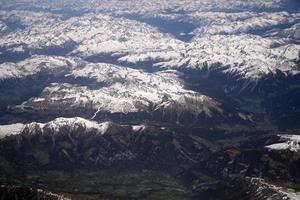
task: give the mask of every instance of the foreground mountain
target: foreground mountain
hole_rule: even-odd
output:
[[[120,125],[110,122],[98,123],[80,118],[59,118],[47,123],[31,123],[23,126],[19,125],[2,126],[6,131],[6,135],[2,132],[4,138],[0,140],[1,156],[1,182],[12,184],[22,183],[28,187],[38,187],[72,196],[81,195],[93,196],[92,194],[107,197],[158,199],[162,199],[168,197],[174,199],[195,199],[200,198],[220,199],[235,199],[238,195],[248,195],[250,200],[254,198],[247,190],[258,190],[257,183],[253,186],[246,177],[262,177],[271,182],[282,185],[298,184],[300,179],[298,171],[299,165],[299,153],[279,152],[269,151],[264,147],[280,140],[275,134],[257,133],[235,133],[227,134],[219,130],[209,132],[199,129],[188,129],[181,127],[158,127],[146,125]],[[268,195],[273,194],[267,189],[258,195],[263,199]],[[241,193],[230,193],[240,187]],[[214,191],[215,195],[211,196],[210,191]],[[114,190],[117,184],[119,189]]]

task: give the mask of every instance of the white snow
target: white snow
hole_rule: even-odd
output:
[[[53,132],[58,133],[61,128],[65,126],[67,126],[74,130],[75,128],[76,130],[79,126],[85,128],[83,129],[87,132],[94,130],[101,134],[105,134],[108,129],[110,125],[110,122],[98,123],[93,121],[87,120],[83,118],[77,117],[73,118],[58,118],[54,120],[44,124],[40,123],[32,123],[27,125],[27,127],[33,127],[37,125],[41,128],[43,129],[47,129],[49,128],[53,130]]]
[[[35,55],[25,60],[15,63],[8,62],[0,64],[0,80],[10,79],[17,78],[21,78],[27,76],[36,74],[43,70],[49,73],[53,74],[57,73],[61,73],[69,70],[76,66],[76,61],[72,58],[67,58],[59,56],[47,56]]]
[[[298,14],[292,14],[285,12],[236,12],[232,13],[222,12],[196,12],[190,14],[189,17],[190,20],[197,22],[201,22],[201,25],[193,31],[196,36],[201,38],[201,35],[218,35],[235,34],[248,33],[252,31],[257,31],[262,30],[268,28],[272,29],[272,27],[283,25],[291,24],[298,22],[300,15]]]
[[[273,150],[288,150],[294,152],[299,152],[300,150],[300,135],[279,135],[282,141],[285,141],[283,142],[266,146],[266,148]]]
[[[146,129],[146,126],[144,125],[134,125],[133,127],[132,125],[132,130],[135,132],[140,132]]]
[[[94,80],[99,83],[105,83],[104,86],[98,89],[91,89],[85,86],[81,86],[64,83],[53,83],[46,87],[39,97],[32,98],[25,102],[19,106],[31,107],[35,109],[57,109],[61,110],[71,108],[81,108],[90,109],[94,114],[91,118],[93,120],[98,112],[125,113],[156,110],[160,109],[167,110],[171,109],[180,112],[185,111],[190,112],[195,114],[204,113],[210,116],[212,111],[223,112],[220,108],[220,104],[211,98],[194,91],[184,89],[184,85],[180,79],[177,72],[173,70],[169,70],[152,73],[145,72],[143,71],[110,64],[98,63],[96,64],[90,64],[74,70],[68,76],[87,78]]]
[[[247,9],[270,8],[278,8],[288,1],[284,0],[259,0],[255,1],[235,0],[220,0],[216,1],[208,0],[197,0],[199,1],[191,0],[180,1],[178,0],[166,0],[162,1],[158,0],[149,1],[145,0],[134,1],[130,0],[121,0],[99,1],[94,1],[87,3],[84,1],[72,0],[68,2],[68,6],[75,10],[86,10],[98,12],[113,12],[120,15],[125,14],[136,14],[134,13],[150,16],[155,16],[162,13],[162,10],[172,9],[178,16],[180,12],[186,13],[187,12],[203,11],[212,10],[216,8],[216,7],[221,10]],[[27,2],[19,1],[19,7],[31,8],[34,7],[42,8],[46,10],[54,10],[61,9],[62,4],[56,2],[58,1],[36,1],[32,0]],[[12,4],[12,2],[10,1],[3,1],[3,8]]]
[[[27,133],[34,134],[41,130],[42,134],[45,130],[52,130],[55,134],[59,133],[62,127],[67,127],[71,129],[69,130],[75,130],[81,127],[83,128],[85,132],[88,132],[95,131],[100,134],[105,134],[108,130],[112,124],[110,123],[112,122],[106,122],[100,123],[82,118],[78,117],[73,117],[75,118],[58,118],[52,121],[45,123],[40,123],[34,122],[27,124],[21,124],[21,123],[6,125],[1,125],[0,128],[0,139],[6,137],[4,136],[20,134],[24,132],[24,131]]]
[[[75,10],[88,12],[86,14],[65,18],[60,14],[55,14],[48,12],[27,10],[32,5],[39,10],[57,11],[61,9],[58,4],[49,2],[45,3],[36,3],[29,1],[26,5],[21,3],[18,10],[9,9],[0,11],[0,29],[2,34],[0,38],[0,54],[29,52],[32,57],[16,62],[7,62],[0,64],[0,80],[21,78],[45,71],[53,75],[67,75],[72,78],[86,78],[97,83],[103,83],[104,87],[93,89],[86,86],[63,83],[53,83],[44,89],[39,97],[32,98],[22,104],[18,108],[28,107],[37,110],[47,109],[56,110],[84,108],[91,112],[91,119],[95,118],[100,112],[124,113],[159,110],[175,110],[177,114],[186,111],[195,114],[204,113],[210,117],[214,111],[222,113],[221,105],[215,100],[198,92],[186,89],[176,70],[188,68],[194,70],[207,68],[210,70],[219,69],[225,74],[236,75],[250,83],[260,80],[264,75],[273,74],[280,70],[286,75],[300,73],[299,62],[300,45],[291,39],[298,39],[299,33],[300,13],[274,12],[255,12],[249,11],[258,8],[280,8],[287,0],[261,0],[257,1],[227,0],[214,1],[206,0],[197,1],[191,0],[184,1],[172,0],[161,1],[155,0],[150,2],[145,0],[137,1],[113,1],[98,1],[88,5],[82,1],[73,1],[68,6]],[[124,15],[136,15],[148,18],[171,20],[192,23],[196,29],[190,33],[195,35],[191,41],[185,42],[178,39],[172,34],[164,33],[158,28],[142,22],[125,18]],[[142,69],[142,62],[153,62],[155,67],[160,68],[164,71],[152,73],[127,68],[122,66],[126,64],[135,64]],[[83,60],[91,56],[99,55],[112,55],[117,57],[110,58],[119,65],[101,63],[93,64]],[[68,49],[69,42],[73,45],[68,52],[61,56],[52,56],[34,55],[48,48]],[[5,21],[18,19],[24,27],[10,32]],[[254,33],[259,30],[272,29],[263,36]],[[238,12],[226,12],[227,9],[242,10]],[[282,144],[273,146],[273,148],[283,148]],[[290,27],[279,28],[283,25],[289,25]],[[221,11],[215,11],[216,5]],[[119,16],[114,17],[111,12]]]
[[[49,13],[24,11],[20,12],[12,11],[2,11],[3,16],[9,15],[18,16],[27,27],[23,30],[18,30],[5,35],[0,38],[0,47],[12,52],[26,48],[37,50],[52,47],[64,48],[64,45],[71,41],[78,44],[71,53],[72,56],[87,57],[105,53],[117,55],[119,62],[136,63],[147,61],[153,61],[156,67],[177,69],[182,68],[200,69],[206,66],[210,68],[229,66],[223,73],[238,74],[245,79],[256,80],[266,74],[275,73],[277,69],[287,73],[295,74],[299,73],[300,69],[294,61],[299,59],[300,44],[290,44],[286,39],[281,38],[297,37],[297,26],[281,32],[271,32],[267,38],[251,34],[253,32],[285,24],[295,24],[300,22],[300,14],[292,14],[285,12],[259,13],[251,12],[230,13],[222,12],[202,12],[190,9],[192,5],[199,9],[204,2],[198,3],[190,2],[191,5],[183,5],[177,1],[171,2],[171,6],[188,10],[187,15],[154,13],[161,4],[150,4],[152,8],[136,8],[140,3],[135,1],[122,6],[114,7],[115,0],[108,4],[112,6],[111,10],[118,9],[122,12],[135,13],[134,10],[129,11],[127,6],[131,5],[146,15],[154,15],[153,17],[191,21],[198,27],[194,32],[195,36],[191,42],[184,42],[175,38],[171,35],[163,33],[158,29],[147,24],[123,18],[115,18],[111,16],[100,14],[88,14],[64,20],[55,15]],[[0,78],[6,77],[21,76],[37,72],[40,68],[33,64],[29,69],[30,63],[19,63],[12,67],[4,65],[13,65],[5,63],[0,66]],[[239,6],[244,7],[275,5],[275,1],[263,2],[230,2],[224,1],[221,5],[226,7]],[[51,60],[55,65],[47,65],[43,68],[55,68],[66,65],[56,60]],[[208,8],[216,5],[206,2]]]
[[[63,128],[68,128],[71,132],[82,128],[84,133],[88,133],[94,131],[99,134],[103,135],[107,133],[114,124],[110,121],[104,122],[99,123],[95,121],[89,120],[79,117],[68,118],[60,117],[48,122],[44,123],[33,122],[28,124],[21,124],[21,123],[6,125],[0,125],[0,139],[1,139],[9,135],[13,135],[26,133],[28,134],[45,133],[46,129],[49,134],[50,129],[52,134],[60,134]],[[145,130],[147,126],[145,125],[132,125],[131,128],[134,132],[139,132]]]
[[[292,26],[288,28],[282,29],[276,29],[269,32],[268,35],[269,37],[282,38],[290,38],[298,40],[300,39],[300,23],[297,23]]]
[[[258,36],[243,34],[245,35],[222,35],[204,36],[197,38],[182,49],[177,42],[177,46],[171,49],[166,49],[170,54],[178,56],[172,56],[165,58],[149,57],[153,54],[150,54],[146,51],[140,52],[133,52],[128,55],[118,59],[122,61],[137,63],[135,62],[145,61],[145,57],[152,60],[157,60],[155,66],[165,68],[185,68],[200,69],[207,66],[207,67],[212,69],[217,67],[229,66],[229,68],[224,70],[224,73],[231,74],[238,74],[246,79],[256,80],[269,73],[275,73],[277,69],[288,73],[295,74],[300,72],[299,68],[294,61],[295,60],[299,59],[298,53],[300,50],[300,45],[292,44],[286,45],[282,45],[276,48],[270,48],[274,41],[275,40],[268,38],[262,38]]]
[[[20,134],[22,131],[25,125],[21,123],[15,123],[17,124],[4,125],[0,125],[0,139],[1,139],[7,136],[12,135]]]

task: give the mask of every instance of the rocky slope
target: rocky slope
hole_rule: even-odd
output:
[[[115,195],[125,195],[124,191],[132,191],[131,197],[156,199],[158,194],[155,188],[160,187],[163,196],[170,196],[172,191],[180,195],[176,199],[191,199],[203,197],[218,199],[224,195],[224,199],[234,199],[229,192],[238,186],[234,184],[242,180],[243,191],[246,195],[248,190],[257,190],[256,183],[250,187],[246,177],[263,177],[269,181],[283,185],[299,183],[300,177],[297,170],[299,166],[299,156],[297,152],[292,153],[267,151],[264,147],[280,140],[276,135],[250,132],[241,137],[241,133],[223,135],[222,130],[217,137],[217,130],[212,131],[214,136],[203,130],[191,129],[187,130],[179,127],[158,127],[146,125],[118,125],[110,122],[100,123],[94,122],[80,118],[59,118],[47,123],[32,123],[25,125],[0,126],[4,138],[0,140],[1,157],[1,182],[5,183],[16,184],[20,181],[30,187],[38,186],[54,192],[76,194],[78,189],[83,194],[96,193],[100,195],[111,195],[112,191],[109,185],[114,185],[121,181],[125,183]],[[143,176],[145,180],[141,186],[130,188],[127,184],[139,181]],[[161,173],[167,174],[151,183],[149,177]],[[267,189],[256,196],[262,199],[271,192]],[[91,176],[90,181],[77,184],[78,178],[83,180]],[[208,191],[215,191],[215,196],[210,196]],[[113,181],[108,176],[114,176]],[[249,199],[255,198],[250,194]],[[242,195],[235,192],[234,195]]]

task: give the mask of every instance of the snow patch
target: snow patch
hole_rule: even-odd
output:
[[[15,123],[17,124],[4,125],[0,125],[0,139],[1,139],[7,136],[12,135],[20,134],[24,128],[25,126],[24,124],[20,123]]]
[[[288,150],[294,152],[299,152],[300,150],[300,135],[279,135],[280,137],[284,142],[270,145],[266,146],[266,148],[273,150]]]
[[[132,125],[132,130],[135,132],[140,132],[145,130],[146,128],[146,126],[144,125],[134,125],[133,127]]]

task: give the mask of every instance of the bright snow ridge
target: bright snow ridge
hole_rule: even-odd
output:
[[[24,129],[25,125],[21,123],[15,123],[17,124],[4,125],[0,125],[0,139],[4,138],[5,137],[10,135],[14,135],[18,134]]]
[[[76,66],[76,61],[74,60],[75,59],[58,56],[48,56],[38,55],[34,55],[29,58],[22,61],[16,63],[8,62],[7,62],[0,64],[0,80],[10,79],[14,79],[23,78],[27,76],[34,75],[42,71],[45,72],[53,74],[59,74],[67,71],[71,69]]]
[[[23,110],[23,108],[32,108],[36,110],[42,109],[57,110],[55,109],[83,108],[88,109],[94,113],[93,118],[98,112],[121,113],[133,113],[143,111],[148,112],[158,110],[184,112],[189,112],[197,115],[201,113],[211,116],[213,111],[222,112],[220,104],[211,98],[194,91],[185,89],[184,85],[177,72],[173,70],[168,70],[151,73],[115,65],[103,63],[90,64],[74,70],[67,76],[77,78],[84,78],[104,85],[99,88],[92,89],[87,86],[82,86],[66,83],[53,83],[44,89],[40,96],[32,98],[15,108]]]
[[[204,21],[201,26],[196,24],[199,28],[194,31],[196,35],[191,42],[183,42],[168,34],[162,33],[159,29],[141,22],[99,14],[87,14],[64,20],[53,14],[24,11],[8,11],[2,12],[3,16],[10,15],[19,17],[25,29],[17,30],[1,36],[0,47],[11,53],[27,48],[34,53],[49,48],[65,49],[70,43],[74,45],[71,49],[69,55],[85,58],[101,54],[112,55],[120,62],[129,63],[137,63],[147,61],[152,61],[156,67],[167,68],[187,68],[196,69],[220,67],[226,67],[225,73],[239,75],[243,78],[253,80],[259,79],[266,74],[274,73],[278,70],[291,74],[296,74],[300,72],[297,62],[299,58],[300,44],[290,42],[289,38],[298,37],[298,33],[292,32],[298,29],[292,26],[300,22],[300,14],[290,14],[285,12],[263,13],[244,12],[240,14],[229,14],[220,12],[214,13],[207,12],[201,13],[193,12],[188,15],[186,19],[192,19],[197,22]],[[8,64],[0,68],[6,76],[19,76],[24,72],[16,66],[16,70],[11,71],[15,64]],[[290,29],[277,32],[271,28],[289,23]],[[263,37],[251,33],[265,29],[274,31]],[[176,16],[167,16],[169,20]],[[217,19],[211,17],[217,15]]]
[[[51,131],[54,133],[59,133],[61,128],[63,127],[67,127],[71,130],[76,130],[79,128],[83,128],[84,131],[87,132],[95,131],[100,134],[105,134],[111,125],[111,122],[107,122],[99,123],[82,118],[78,117],[74,117],[76,118],[58,118],[52,121],[45,123],[41,123],[33,122],[25,125],[20,123],[16,124],[6,125],[1,125],[0,128],[0,138],[3,138],[9,135],[13,135],[20,134],[24,132],[31,134],[33,134],[39,132],[44,133],[46,130]]]
[[[288,150],[294,152],[299,152],[300,150],[300,135],[279,135],[280,137],[284,142],[273,144],[265,147],[272,150]]]

